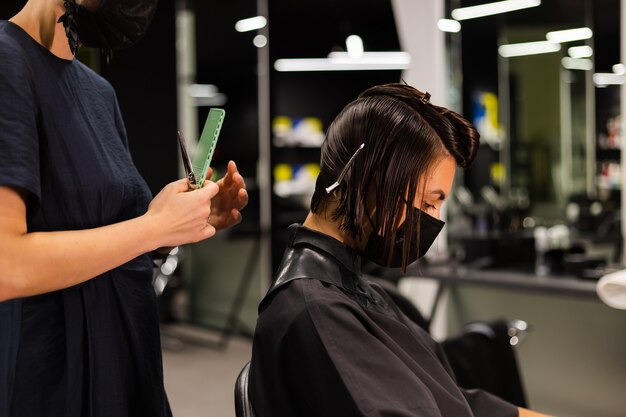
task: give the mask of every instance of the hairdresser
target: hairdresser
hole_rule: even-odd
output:
[[[74,58],[82,43],[108,51],[132,45],[144,35],[156,8],[156,0],[28,0],[21,11],[8,21],[0,21],[0,416],[129,417],[171,416],[171,412],[164,389],[157,306],[151,283],[151,252],[160,248],[200,241],[212,237],[216,231],[238,223],[248,198],[243,179],[232,160],[224,177],[216,183],[207,181],[203,188],[189,192],[186,178],[169,184],[154,198],[134,165],[128,150],[126,133],[112,85]]]

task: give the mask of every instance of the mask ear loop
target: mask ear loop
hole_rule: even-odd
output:
[[[348,170],[355,158],[358,154],[364,147],[365,143],[362,143],[349,160],[337,179],[333,184],[326,188],[325,189],[326,193],[328,194],[338,187],[346,174]]]
[[[57,23],[63,23],[63,24],[68,41],[71,53],[76,56],[80,47],[80,42],[78,36],[76,17],[79,7],[75,2],[75,0],[65,0],[64,3],[65,13],[58,19]]]

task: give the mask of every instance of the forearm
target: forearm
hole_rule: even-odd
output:
[[[549,416],[545,414],[539,413],[523,408],[519,407],[521,408],[518,408],[519,412],[519,417],[549,417]]]
[[[73,231],[22,233],[18,232],[4,236],[0,256],[0,300],[34,295],[69,287],[88,280],[125,263],[142,254],[153,250],[160,246],[159,239],[149,216],[145,215],[134,219],[98,228]]]

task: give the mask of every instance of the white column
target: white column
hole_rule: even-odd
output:
[[[269,37],[269,29],[270,19],[268,9],[268,0],[257,0],[257,15],[266,17],[268,24],[257,32],[268,39],[267,45],[258,49],[257,53],[258,77],[258,100],[259,136],[258,140],[259,146],[259,159],[257,173],[257,179],[260,192],[260,237],[261,241],[260,252],[260,275],[261,294],[265,294],[272,282],[271,221],[271,168],[270,164],[271,144],[270,81],[270,53],[271,41]]]
[[[437,26],[438,20],[444,17],[444,0],[391,0],[401,49],[411,55],[411,67],[403,73],[402,77],[405,82],[422,91],[428,91],[431,95],[431,101],[437,105],[448,106],[448,71],[446,60],[445,33],[439,30]],[[413,301],[424,315],[429,315],[439,282],[421,277],[404,279],[399,289]],[[437,339],[441,340],[446,337],[447,330],[446,295],[440,301],[435,319],[431,326],[431,334]],[[447,253],[447,242],[445,230],[433,245],[429,257]],[[445,221],[445,209],[441,214]]]
[[[178,0],[176,10],[176,56],[177,94],[177,112],[179,129],[183,133],[187,143],[188,151],[193,152],[197,143],[198,137],[198,115],[194,100],[189,93],[189,86],[195,83],[196,78],[195,27],[195,14],[193,10],[185,0]],[[185,175],[181,157],[179,156],[179,176],[181,179]]]
[[[447,74],[445,42],[445,33],[439,30],[437,26],[438,20],[444,17],[444,0],[391,0],[401,48],[412,56],[411,67],[403,73],[404,81],[422,91],[426,90],[432,95],[431,101],[439,105],[446,106],[448,102],[447,87]]]
[[[626,85],[622,84],[620,87],[621,123],[621,136],[620,140],[621,152],[621,167],[622,171],[621,192],[621,215],[622,237],[626,237],[626,145]],[[621,63],[626,64],[626,0],[621,0],[621,17],[620,21],[621,39]],[[622,262],[626,261],[626,245],[623,245],[623,254]]]

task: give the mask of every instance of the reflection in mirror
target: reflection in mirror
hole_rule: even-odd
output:
[[[485,0],[447,0],[445,17],[459,20],[461,25],[447,35],[451,74],[451,101],[480,130],[482,143],[476,164],[464,173],[463,188],[457,188],[455,204],[450,206],[449,234],[452,241],[459,237],[462,261],[499,256],[490,250],[474,254],[466,253],[477,247],[500,247],[502,242],[523,241],[529,244],[527,264],[534,257],[533,230],[536,226],[566,225],[573,239],[585,242],[582,249],[589,257],[601,245],[610,246],[610,254],[601,256],[608,264],[619,260],[615,255],[621,240],[619,221],[621,189],[621,166],[618,136],[620,121],[619,85],[624,79],[620,62],[620,0],[541,0],[525,8],[478,17],[460,19],[458,9],[487,4]],[[470,244],[478,239],[482,245]]]
[[[545,217],[558,217],[572,195],[593,194],[592,181],[588,177],[591,173],[587,167],[593,163],[594,152],[587,125],[593,125],[593,89],[588,88],[591,82],[590,71],[593,67],[592,57],[574,58],[567,53],[571,48],[584,47],[590,42],[587,33],[569,39],[576,39],[563,44],[547,42],[545,34],[552,33],[555,25],[531,25],[527,26],[507,25],[500,39],[499,84],[507,90],[508,102],[503,105],[505,123],[508,127],[507,152],[502,155],[503,164],[508,168],[509,180],[504,183],[511,190],[519,189],[527,191],[533,208],[533,214]],[[536,41],[544,43],[535,45],[545,49],[530,49],[513,54],[507,47]],[[579,27],[584,19],[582,15],[558,26]]]

